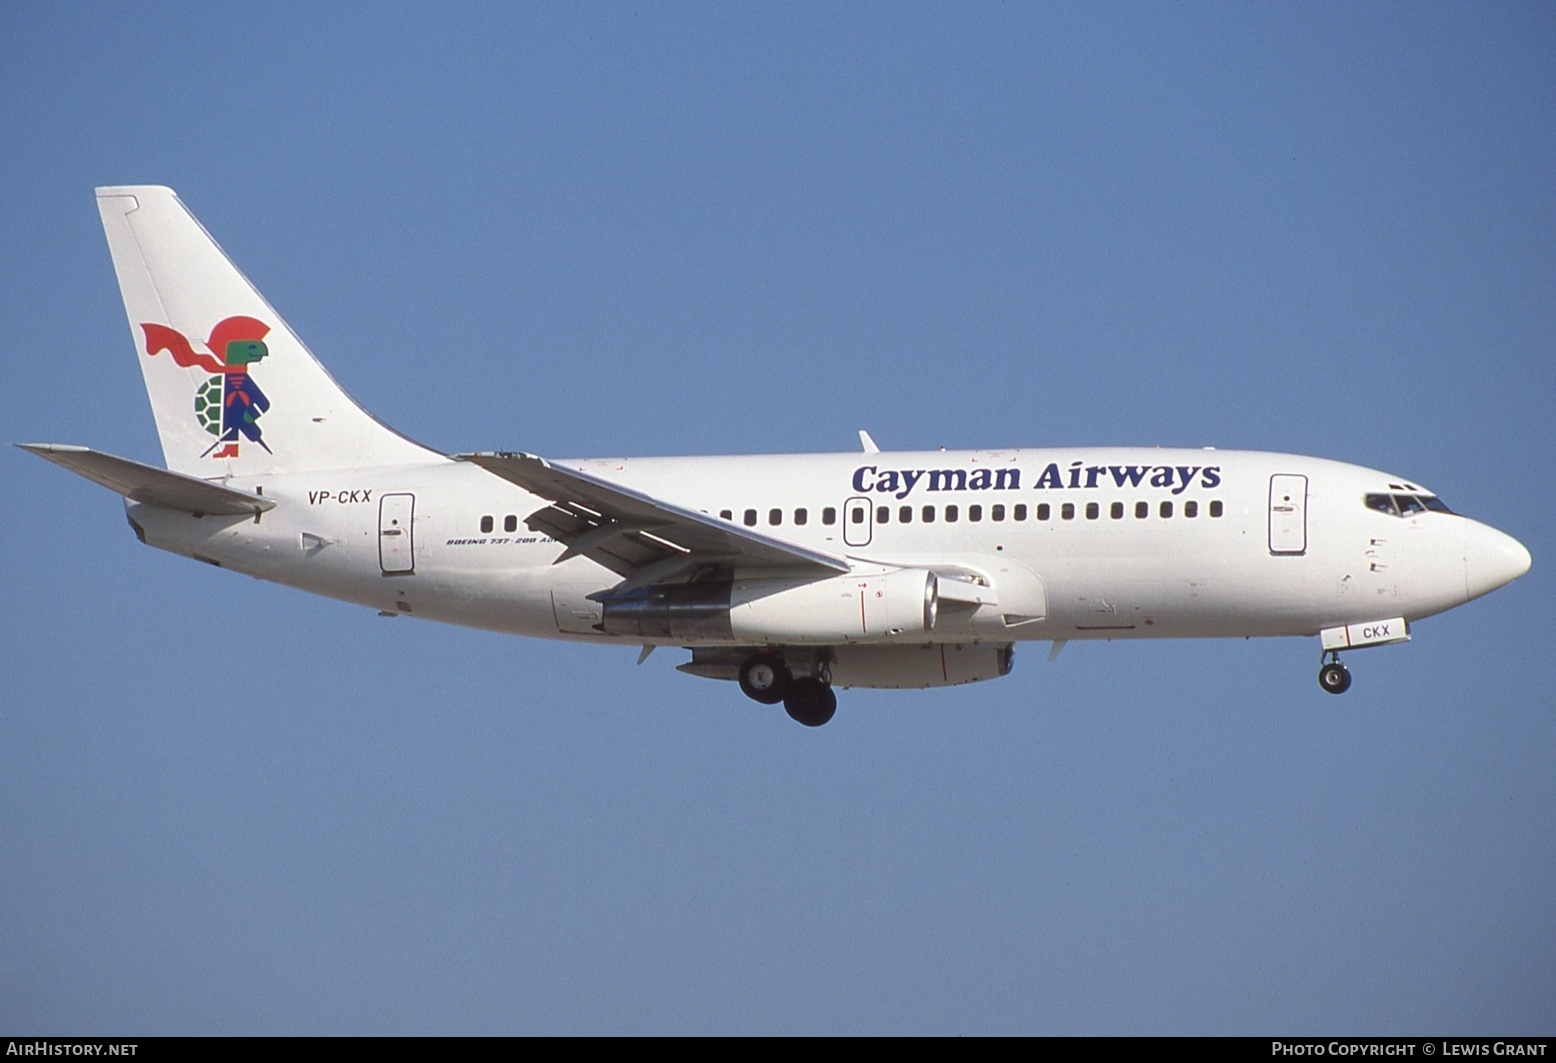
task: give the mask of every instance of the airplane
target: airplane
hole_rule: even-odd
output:
[[[1321,688],[1337,695],[1352,685],[1341,652],[1409,641],[1413,623],[1488,593],[1527,572],[1532,557],[1515,538],[1451,510],[1431,491],[1401,477],[1331,460],[1274,453],[1207,449],[1085,448],[886,452],[863,430],[858,453],[555,460],[520,452],[439,453],[388,428],[347,395],[168,187],[99,187],[96,198],[167,465],[164,469],[76,445],[18,444],[121,495],[133,533],[145,544],[248,575],[402,615],[524,635],[641,647],[639,663],[661,645],[689,650],[682,672],[737,683],[745,695],[814,728],[834,717],[837,687],[926,688],[995,679],[1010,672],[1016,642],[1049,641],[1051,659],[1071,640],[1278,636],[1319,637]]]

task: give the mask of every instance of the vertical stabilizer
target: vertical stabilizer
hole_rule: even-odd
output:
[[[405,438],[374,419],[345,393],[168,188],[155,186],[97,188],[97,201],[168,468],[203,478],[440,461],[444,457]]]

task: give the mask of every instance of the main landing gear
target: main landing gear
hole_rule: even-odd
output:
[[[818,727],[831,720],[836,710],[837,698],[830,685],[819,678],[806,676],[794,680],[788,695],[784,700],[785,710],[792,719],[806,726]]]
[[[1337,695],[1346,692],[1351,685],[1352,677],[1347,667],[1339,661],[1338,651],[1331,650],[1324,653],[1324,660],[1319,672],[1318,680],[1320,685],[1326,692]]]
[[[740,687],[747,696],[763,704],[783,703],[790,718],[808,727],[818,727],[831,720],[836,711],[837,699],[829,683],[819,676],[795,676],[782,658],[770,653],[757,653],[746,659],[740,666],[738,677]]]

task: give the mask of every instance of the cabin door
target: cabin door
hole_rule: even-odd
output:
[[[1269,549],[1273,555],[1302,555],[1306,549],[1306,514],[1307,476],[1292,474],[1276,474],[1271,477],[1269,497]]]
[[[413,516],[414,495],[407,493],[381,495],[379,522],[379,548],[382,575],[412,574],[414,570]]]

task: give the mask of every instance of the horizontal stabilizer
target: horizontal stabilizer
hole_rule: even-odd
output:
[[[197,515],[223,516],[256,514],[274,508],[275,500],[83,447],[60,444],[16,444],[21,448],[36,454],[136,502],[146,503]]]

